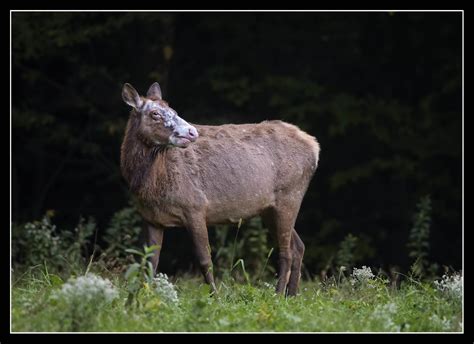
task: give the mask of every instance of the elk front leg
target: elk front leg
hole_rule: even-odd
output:
[[[207,227],[205,221],[201,220],[195,220],[190,222],[187,228],[192,238],[195,254],[202,273],[205,279],[206,283],[210,285],[213,293],[217,293],[216,287],[214,282],[213,271],[213,266],[211,258],[211,251],[208,236]]]
[[[146,223],[147,237],[147,242],[148,246],[154,245],[159,246],[154,250],[154,254],[151,258],[151,262],[153,267],[153,274],[155,275],[157,271],[162,245],[163,238],[164,228],[155,226],[149,223]]]

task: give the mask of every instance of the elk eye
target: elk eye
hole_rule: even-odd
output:
[[[151,112],[151,117],[155,120],[160,120],[161,118],[160,119],[160,114],[157,112]]]

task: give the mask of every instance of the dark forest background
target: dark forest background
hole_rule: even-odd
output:
[[[152,82],[159,81],[166,100],[186,121],[202,124],[240,123],[279,119],[293,123],[318,138],[322,148],[319,167],[304,200],[296,227],[306,245],[305,268],[315,274],[329,263],[349,233],[357,237],[361,265],[410,268],[407,245],[417,203],[423,196],[430,195],[432,202],[429,260],[458,269],[462,266],[462,14],[437,12],[325,13],[14,13],[12,17],[12,217],[15,224],[41,218],[46,211],[53,210],[59,227],[74,226],[80,216],[93,216],[97,222],[99,240],[112,215],[129,204],[130,195],[119,169],[120,146],[130,108],[121,99],[121,86],[128,81],[144,94]],[[171,230],[165,234],[162,270],[185,269],[192,261],[190,242],[185,231]]]

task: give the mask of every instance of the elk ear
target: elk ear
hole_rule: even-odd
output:
[[[162,94],[160,86],[157,82],[156,82],[152,84],[148,90],[147,94],[147,98],[151,99],[152,100],[161,100],[162,98]]]
[[[122,97],[125,103],[135,108],[138,108],[142,105],[142,101],[138,93],[133,87],[133,86],[128,83],[125,83],[122,90]]]

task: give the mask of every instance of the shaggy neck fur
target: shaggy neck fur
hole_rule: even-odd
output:
[[[124,140],[121,149],[121,170],[123,176],[127,181],[133,194],[137,194],[148,193],[155,186],[159,179],[166,177],[166,170],[165,157],[168,149],[167,145],[157,145],[151,142],[144,137],[140,135],[138,128],[140,124],[138,116],[132,110],[127,126]],[[160,175],[155,175],[157,171]]]

